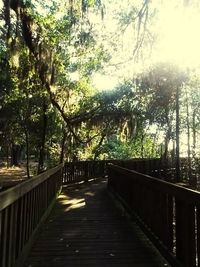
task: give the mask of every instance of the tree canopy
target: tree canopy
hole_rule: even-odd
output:
[[[32,157],[38,162],[37,172],[41,172],[46,168],[64,160],[91,159],[162,157],[165,161],[175,157],[178,165],[180,156],[186,156],[188,160],[188,176],[198,166],[199,148],[199,109],[200,105],[199,90],[199,72],[197,66],[184,68],[174,60],[155,62],[153,58],[163,44],[159,43],[160,37],[158,29],[162,26],[159,21],[160,15],[165,19],[164,9],[175,10],[179,16],[183,13],[188,17],[200,7],[196,1],[179,1],[156,4],[149,0],[133,1],[124,0],[120,1],[83,0],[53,1],[3,0],[0,6],[0,97],[1,101],[0,110],[0,137],[1,157],[9,164],[18,164],[20,159],[26,159],[27,165],[27,175],[30,176],[29,164]],[[118,77],[120,81],[116,87],[106,91],[98,91],[94,85],[95,72],[109,77]],[[192,33],[188,38],[193,38]]]

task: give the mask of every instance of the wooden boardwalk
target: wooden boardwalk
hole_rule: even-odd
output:
[[[170,266],[159,254],[149,241],[134,222],[128,222],[126,217],[119,213],[119,209],[116,208],[107,192],[105,180],[97,180],[87,184],[72,185],[64,188],[51,215],[34,245],[30,254],[23,267],[76,267],[80,266],[106,267],[125,267],[144,266],[149,267],[166,266]]]

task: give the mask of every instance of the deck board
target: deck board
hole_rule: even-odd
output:
[[[141,266],[151,267],[170,266],[160,255],[145,235],[141,231],[134,221],[130,224],[125,216],[119,212],[112,202],[106,190],[106,180],[97,180],[87,184],[72,185],[64,188],[51,215],[34,245],[30,254],[23,267],[70,267],[87,266],[102,267],[120,267]]]

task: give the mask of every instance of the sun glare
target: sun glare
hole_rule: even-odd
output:
[[[93,84],[97,90],[101,91],[105,90],[109,90],[113,89],[116,85],[117,87],[118,81],[117,77],[110,76],[106,75],[102,75],[98,73],[96,73],[93,77]]]
[[[170,9],[172,10],[167,9],[161,13],[161,17],[159,31],[160,39],[158,43],[158,48],[155,53],[155,55],[158,60],[171,61],[183,67],[197,67],[200,63],[200,37],[199,33],[200,21],[200,17],[198,12],[192,8],[187,8],[182,7],[182,8]]]

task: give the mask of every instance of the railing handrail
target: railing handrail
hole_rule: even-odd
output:
[[[0,193],[0,249],[0,266],[5,267],[10,266],[21,267],[38,233],[41,226],[48,216],[62,187],[62,182],[63,166],[62,164],[41,174],[25,181],[5,191]]]
[[[163,192],[169,192],[170,194],[177,195],[181,200],[185,200],[187,198],[187,202],[191,202],[196,205],[199,204],[200,206],[200,192],[183,186],[165,181],[155,177],[132,170],[110,163],[107,165],[110,166],[114,169],[118,170],[120,173],[125,174],[140,183],[145,184],[155,189],[159,186],[159,189],[163,190]],[[133,174],[137,174],[137,176],[133,176]]]
[[[129,198],[128,201],[132,198],[133,189],[130,188],[133,180],[138,186],[142,182],[145,187],[144,191],[150,188],[150,196],[153,196],[155,190],[160,191],[165,196],[169,197],[169,203],[174,204],[169,207],[172,215],[176,204],[175,197],[177,196],[178,201],[182,203],[177,203],[178,213],[182,215],[184,209],[178,208],[185,205],[185,199],[187,199],[187,204],[198,207],[200,207],[200,193],[147,175],[147,174],[154,175],[154,174],[159,176],[161,168],[160,159],[131,159],[129,160],[114,160],[92,161],[92,160],[72,162],[61,164],[52,169],[25,181],[5,191],[0,193],[0,232],[1,234],[0,247],[4,249],[0,249],[0,265],[4,267],[11,266],[16,263],[19,267],[21,259],[28,249],[29,244],[36,234],[41,224],[47,217],[54,204],[63,184],[67,184],[79,182],[86,182],[90,179],[96,179],[107,175],[107,165],[112,169],[115,177],[115,172],[118,173],[119,185],[116,189],[121,190],[123,196]],[[145,209],[145,199],[141,206],[139,202],[138,207]],[[193,209],[192,218],[197,217],[195,214],[196,210]],[[120,179],[124,175],[129,179]],[[200,218],[198,228],[200,233]],[[144,171],[146,174],[138,173]],[[145,217],[148,218],[148,211]],[[200,258],[200,249],[199,251],[199,260]],[[182,233],[181,230],[177,232]]]
[[[117,196],[128,211],[135,215],[135,217],[143,228],[149,235],[158,247],[173,266],[181,266],[188,267],[200,266],[200,192],[161,180],[139,172],[111,164],[108,165],[108,188]]]
[[[0,193],[0,211],[1,211],[13,203],[18,199],[46,180],[53,174],[63,167],[63,164],[61,164],[45,172],[31,178],[19,184]]]
[[[93,160],[79,161],[65,162],[64,169],[63,180],[63,184],[67,184],[86,181],[89,179],[104,177],[107,175],[107,166],[110,162],[111,163],[122,166],[129,169],[134,169],[132,168],[139,170],[143,169],[144,171],[148,173],[157,172],[157,175],[159,175],[160,159],[158,158],[152,158],[150,159],[140,159],[118,160]]]

